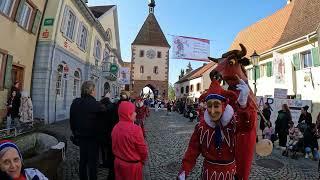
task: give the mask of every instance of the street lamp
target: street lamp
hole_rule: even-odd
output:
[[[258,65],[260,57],[261,56],[257,54],[255,50],[254,49],[254,53],[250,56],[252,64],[253,64],[254,74],[254,95],[256,96],[257,89],[256,84],[257,84],[256,81],[257,80],[256,73],[256,69]]]

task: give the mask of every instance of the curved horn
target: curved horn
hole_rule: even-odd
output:
[[[237,55],[239,58],[240,58],[244,57],[247,53],[247,51],[244,45],[240,43],[239,46],[240,44],[241,49],[242,50],[238,52]]]
[[[218,61],[220,60],[215,58],[209,57],[208,58],[208,59],[216,63],[220,62]]]

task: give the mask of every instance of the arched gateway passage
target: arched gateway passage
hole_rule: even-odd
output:
[[[157,97],[157,93],[156,95],[157,89],[156,91],[155,87],[150,84],[147,84],[140,92],[140,97],[146,99],[156,99]]]

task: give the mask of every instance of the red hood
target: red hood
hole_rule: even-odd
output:
[[[122,101],[120,104],[118,109],[119,121],[133,121],[130,118],[130,117],[135,111],[135,105],[133,103],[126,101]]]

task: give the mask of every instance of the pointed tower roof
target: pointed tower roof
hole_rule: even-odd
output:
[[[148,5],[153,9],[149,11],[149,14],[147,18],[144,23],[135,39],[132,44],[133,45],[146,45],[164,47],[170,47],[162,30],[161,29],[160,25],[159,25],[153,12],[154,4]]]

